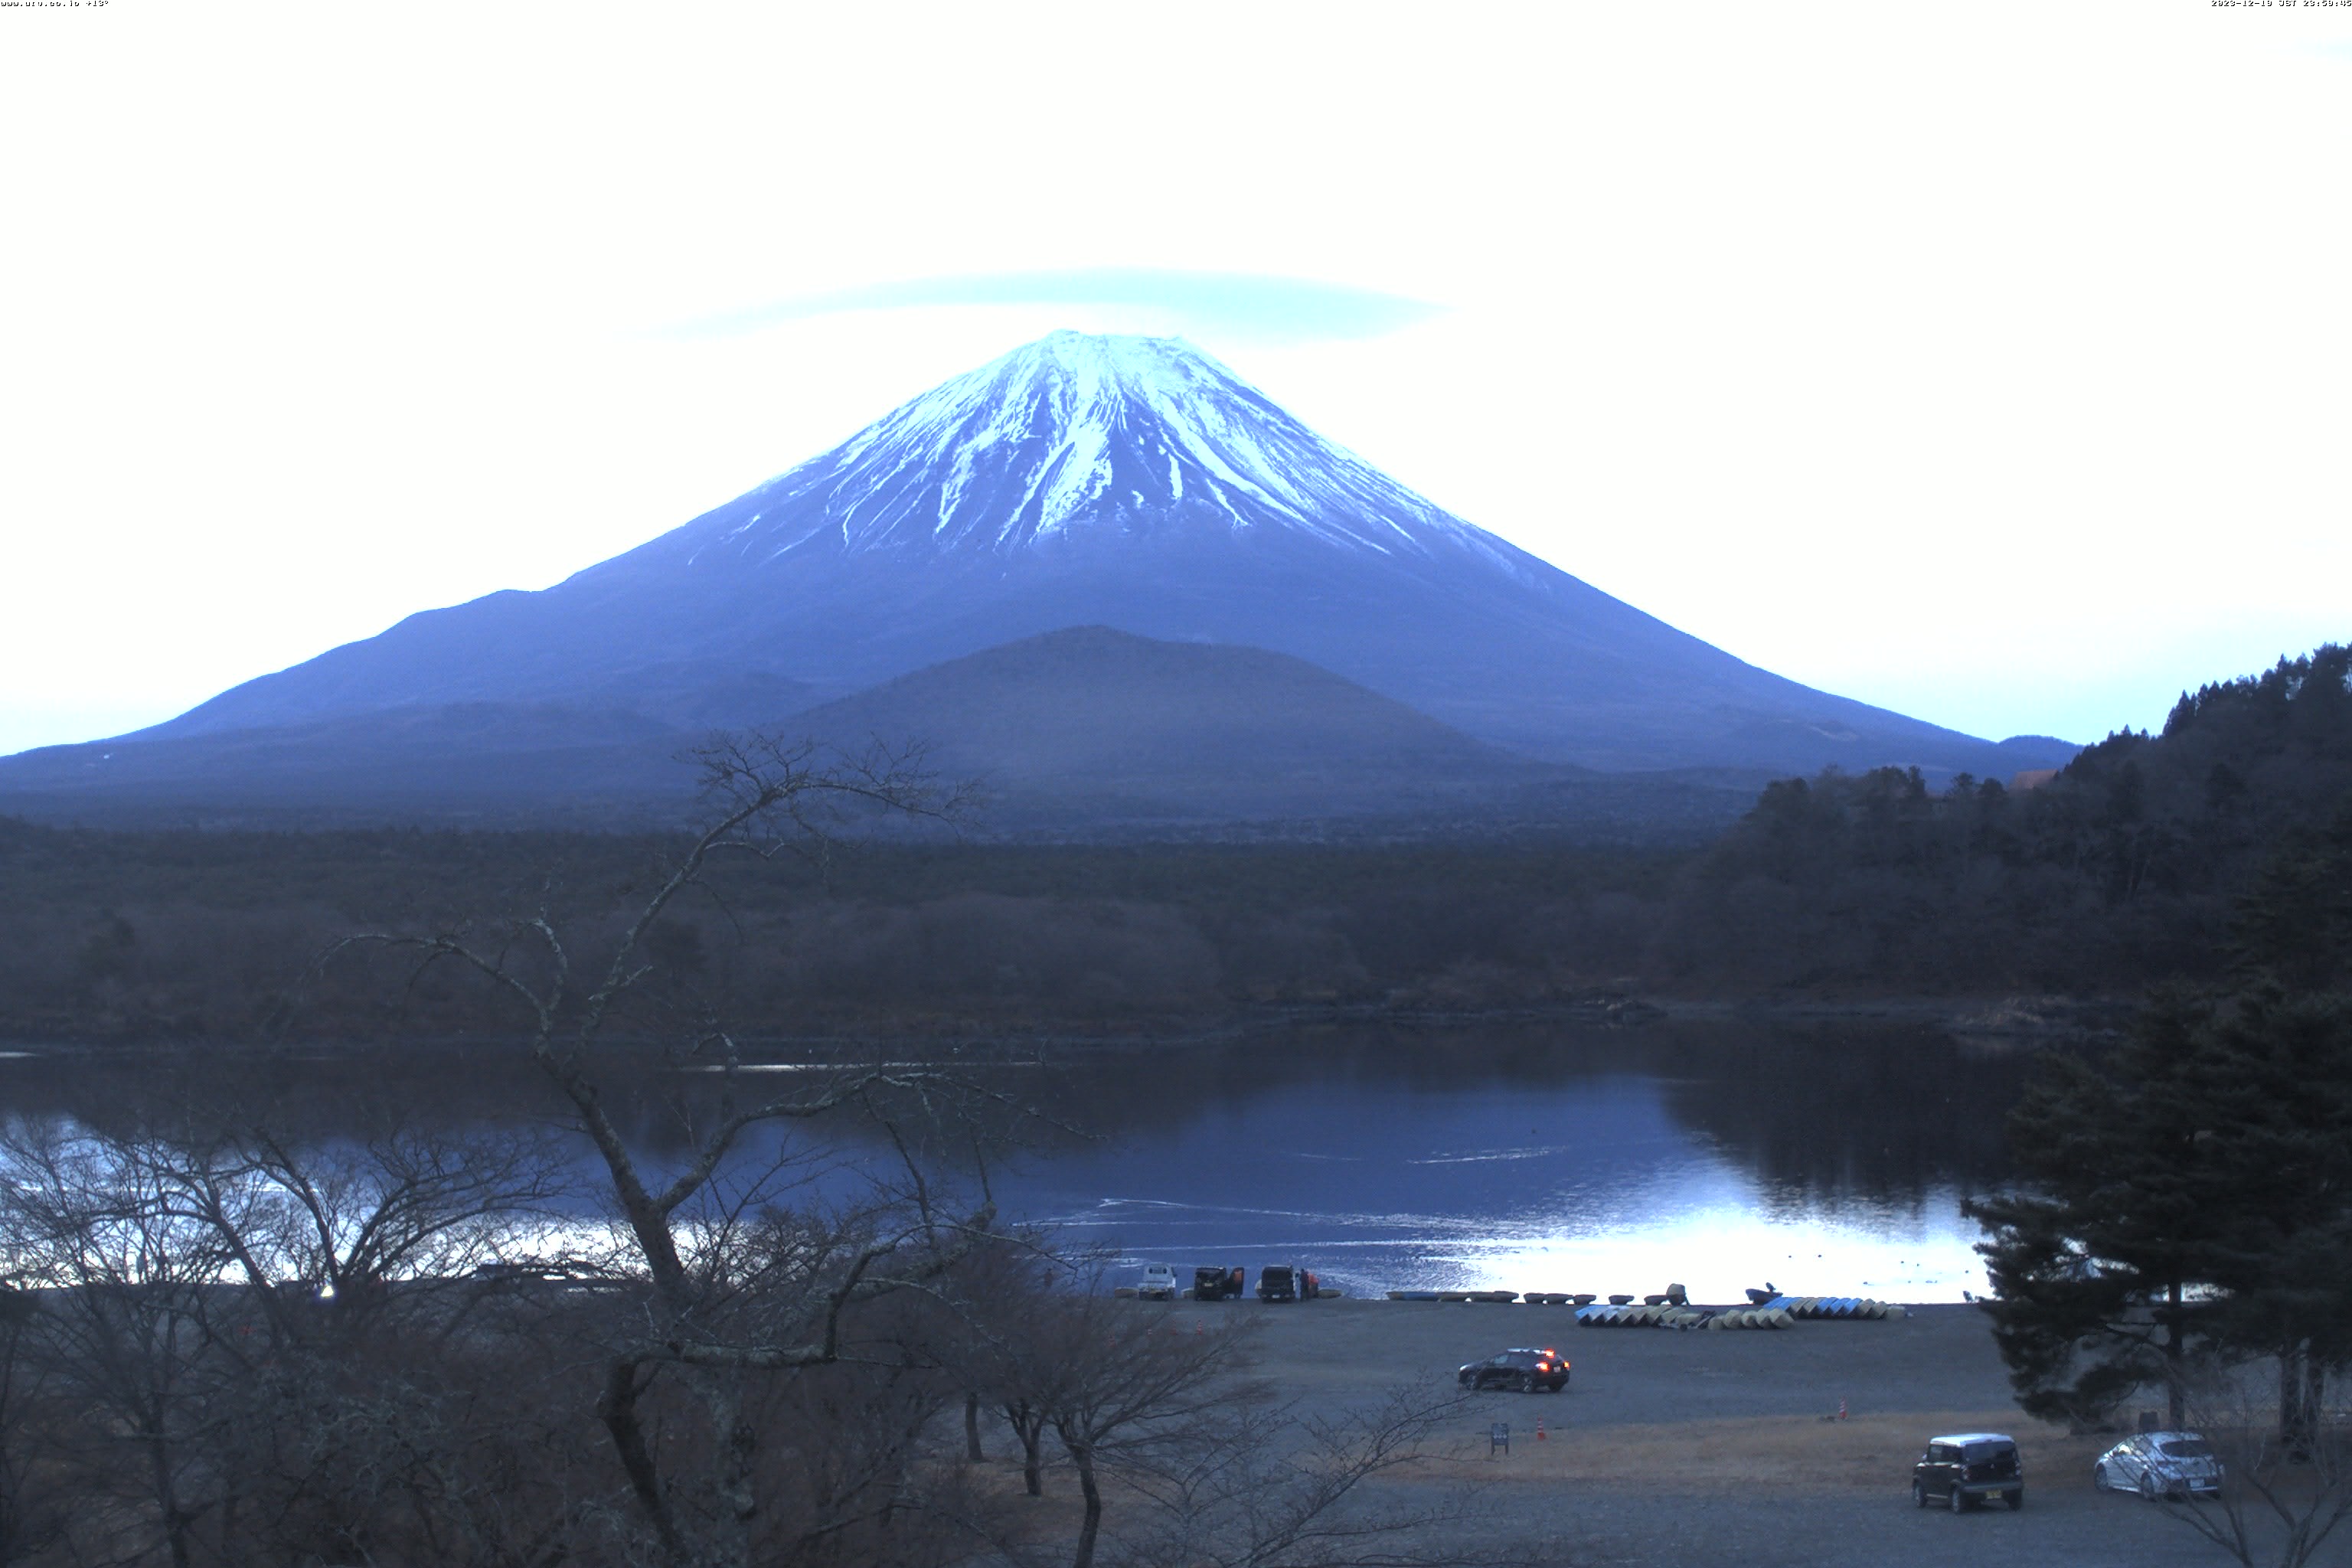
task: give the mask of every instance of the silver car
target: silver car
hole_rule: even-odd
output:
[[[2145,1500],[2219,1494],[2223,1478],[2223,1466],[2200,1434],[2186,1431],[2156,1431],[2131,1436],[2103,1454],[2095,1463],[2093,1481],[2098,1489],[2136,1491]]]

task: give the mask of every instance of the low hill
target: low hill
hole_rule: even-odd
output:
[[[1096,818],[1107,814],[1158,818],[1411,813],[1413,808],[1583,773],[1517,757],[1301,659],[1260,649],[1165,642],[1091,626],[1053,632],[945,662],[793,716],[790,728],[849,750],[874,738],[924,737],[942,775],[977,779],[990,795],[1029,816],[1048,805]]]
[[[1317,836],[1334,821],[1380,822],[1417,834],[1589,826],[1604,837],[1693,839],[1728,823],[1760,780],[1602,774],[1514,755],[1298,658],[1257,648],[1165,642],[1094,626],[1066,628],[934,665],[842,700],[771,716],[756,726],[849,752],[919,742],[941,779],[977,784],[986,805],[971,827],[982,835],[1098,837],[1283,824],[1285,832]],[[642,697],[631,708],[491,701],[411,707],[267,729],[157,735],[33,752],[0,761],[0,810],[49,822],[281,826],[423,821],[479,826],[614,826],[679,822],[692,811],[697,772],[691,752],[715,728]],[[737,707],[751,711],[770,689],[750,681]]]

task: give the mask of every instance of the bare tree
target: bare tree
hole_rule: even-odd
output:
[[[1221,1316],[1212,1328],[1194,1319],[1189,1324],[1166,1307],[1118,1300],[1097,1289],[1035,1300],[1029,1309],[1033,1352],[1020,1361],[1028,1383],[1011,1391],[1045,1418],[1074,1468],[1083,1501],[1080,1529],[1073,1552],[1073,1568],[1091,1568],[1103,1525],[1108,1479],[1147,1473],[1192,1445],[1226,1403],[1252,1404],[1265,1397],[1263,1390],[1241,1378],[1255,1320]]]
[[[293,1345],[358,1331],[386,1309],[395,1284],[410,1294],[446,1288],[513,1247],[567,1188],[561,1158],[545,1137],[509,1133],[446,1134],[388,1125],[363,1140],[297,1140],[267,1124],[234,1128],[183,1144],[147,1142],[122,1149],[121,1158],[149,1164],[153,1189],[173,1217],[210,1227],[281,1344]]]
[[[88,1516],[110,1521],[109,1554],[135,1560],[139,1538],[152,1535],[174,1568],[188,1568],[198,1551],[196,1529],[205,1515],[233,1508],[226,1477],[211,1463],[219,1412],[205,1395],[226,1363],[242,1359],[236,1346],[222,1338],[215,1298],[226,1257],[216,1232],[174,1213],[150,1162],[123,1156],[109,1141],[48,1128],[16,1128],[0,1144],[11,1179],[0,1192],[0,1238],[12,1284],[39,1293],[43,1347],[87,1418],[53,1436],[91,1499],[111,1499],[117,1506],[88,1509]]]
[[[68,1493],[58,1484],[56,1461],[47,1439],[58,1429],[65,1416],[53,1370],[40,1352],[41,1300],[34,1291],[0,1283],[0,1565],[34,1558],[62,1536],[69,1510]]]
[[[2304,1568],[2352,1514],[2352,1428],[2315,1408],[2294,1412],[2282,1396],[2282,1375],[2274,1361],[2244,1361],[2202,1367],[2189,1383],[2188,1412],[2221,1461],[2226,1474],[2219,1496],[2189,1495],[2177,1503],[2178,1520],[2244,1567]]]
[[[1398,1389],[1371,1409],[1326,1417],[1279,1402],[1254,1372],[1252,1344],[1260,1319],[1112,1299],[1095,1279],[1055,1279],[1036,1268],[1024,1271],[1032,1287],[980,1325],[988,1333],[978,1375],[1023,1436],[1047,1430],[1056,1437],[1082,1495],[1081,1521],[1070,1560],[1078,1568],[1107,1563],[1223,1568],[1336,1568],[1339,1564],[1467,1562],[1454,1529],[1467,1507],[1463,1494],[1421,1484],[1383,1492],[1381,1484],[1418,1462],[1424,1444],[1466,1401],[1451,1387],[1436,1397]],[[1032,1447],[1024,1457],[1034,1496],[1038,1457]]]
[[[916,753],[823,756],[812,747],[761,737],[719,742],[700,754],[713,820],[683,849],[599,962],[584,963],[548,910],[484,932],[367,933],[338,943],[387,945],[414,953],[422,971],[446,962],[473,972],[509,996],[530,1026],[530,1051],[602,1163],[607,1194],[646,1287],[633,1330],[614,1339],[604,1361],[598,1410],[661,1558],[675,1564],[746,1564],[760,1530],[762,1432],[753,1408],[756,1380],[833,1364],[856,1352],[845,1337],[856,1309],[893,1293],[935,1287],[992,1227],[996,1214],[982,1174],[971,1190],[938,1180],[940,1141],[963,1135],[976,1155],[975,1111],[1005,1107],[951,1073],[881,1066],[760,1093],[734,1037],[709,1010],[692,1021],[690,1050],[716,1079],[713,1109],[681,1118],[682,1151],[662,1164],[634,1151],[609,1102],[597,1056],[614,1020],[656,973],[655,932],[689,893],[713,895],[712,868],[728,860],[825,855],[845,820],[948,815],[960,803],[937,792]],[[895,1153],[894,1175],[869,1180],[861,1202],[827,1207],[807,1202],[807,1171],[793,1150],[752,1149],[758,1130],[834,1120],[862,1115]],[[698,1441],[663,1443],[641,1408],[663,1382],[678,1384],[701,1417]],[[692,1464],[699,1479],[687,1488],[666,1467],[672,1457]]]
[[[546,1447],[528,1419],[535,1399],[512,1373],[519,1346],[456,1334],[470,1301],[442,1288],[449,1272],[515,1234],[553,1184],[553,1170],[526,1139],[454,1140],[409,1134],[305,1144],[267,1128],[225,1132],[184,1124],[174,1135],[20,1124],[0,1140],[0,1246],[26,1312],[9,1346],[58,1392],[41,1410],[37,1447],[73,1466],[83,1503],[70,1520],[75,1555],[130,1563],[157,1554],[176,1564],[348,1553],[356,1542],[383,1538],[393,1517],[481,1539],[485,1481],[519,1473],[494,1461],[499,1445]],[[563,1513],[526,1521],[540,1488],[520,1484],[492,1510],[521,1534],[562,1534]],[[447,1540],[423,1557],[453,1563],[531,1560]]]
[[[982,1458],[978,1440],[978,1412],[983,1403],[1000,1414],[1019,1446],[1024,1493],[1033,1499],[1044,1496],[1045,1439],[1051,1419],[1051,1395],[1063,1375],[1059,1346],[1050,1331],[1062,1303],[1055,1288],[1068,1289],[1070,1269],[1037,1237],[1013,1237],[974,1252],[965,1260],[955,1323],[957,1342],[949,1354],[967,1387],[965,1458],[973,1463]]]
[[[1216,1423],[1182,1454],[1182,1464],[1143,1468],[1133,1483],[1157,1507],[1161,1531],[1130,1555],[1135,1562],[1231,1568],[1329,1568],[1468,1563],[1481,1559],[1463,1547],[1458,1528],[1473,1500],[1465,1489],[1430,1492],[1423,1487],[1376,1498],[1380,1484],[1423,1458],[1423,1445],[1469,1401],[1452,1388],[1435,1396],[1402,1386],[1370,1410],[1330,1416],[1305,1414],[1293,1406],[1228,1404]]]

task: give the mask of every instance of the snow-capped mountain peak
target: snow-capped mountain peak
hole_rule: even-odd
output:
[[[758,561],[814,549],[913,555],[1017,552],[1101,528],[1126,533],[1282,529],[1380,553],[1424,554],[1439,537],[1475,546],[1489,539],[1309,430],[1207,354],[1177,338],[1093,335],[1064,331],[1016,349],[908,403],[848,440],[700,521],[694,555]]]
[[[1744,663],[1447,514],[1317,435],[1205,354],[1177,340],[1060,333],[1032,342],[908,403],[835,449],[647,542],[536,594],[507,593],[413,616],[383,634],[225,693],[146,737],[201,735],[487,703],[690,724],[769,725],[926,668],[1078,626],[1170,643],[1265,650],[1304,660],[1484,741],[1534,757],[1601,769],[1873,767],[1886,762],[1996,773],[2063,759],[2063,749],[2038,760],[1797,685]],[[1135,703],[1191,702],[1260,726],[1256,765],[1291,767],[1259,698],[1209,683],[1133,686]],[[1076,725],[1124,723],[1104,688],[1055,687]],[[1108,655],[1082,637],[1030,651],[1056,668]]]

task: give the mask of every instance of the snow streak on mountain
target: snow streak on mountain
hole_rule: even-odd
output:
[[[1288,528],[1347,548],[1426,555],[1434,538],[1475,545],[1488,539],[1306,427],[1209,356],[1177,339],[1093,336],[1061,331],[946,384],[904,405],[838,447],[768,483],[726,510],[744,515],[699,547],[759,561],[816,544],[904,555],[1021,550],[1077,527]]]

